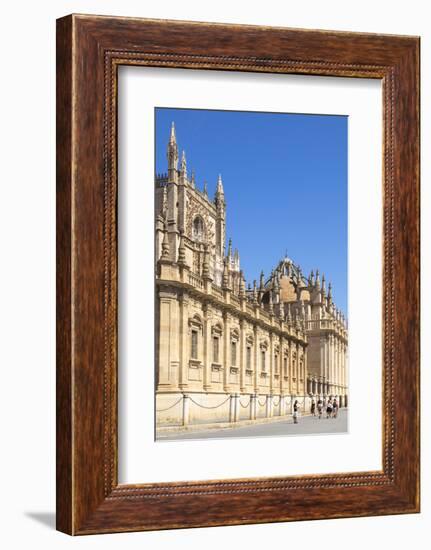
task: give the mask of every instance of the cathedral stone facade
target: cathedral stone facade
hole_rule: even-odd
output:
[[[331,284],[326,288],[325,277],[313,272],[306,278],[298,265],[285,256],[266,279],[261,272],[259,281],[247,286],[240,264],[240,255],[229,240],[226,252],[226,204],[221,175],[218,179],[214,200],[208,196],[206,185],[199,191],[193,173],[189,178],[184,151],[178,167],[179,156],[173,124],[167,149],[168,173],[157,175],[155,180],[156,208],[155,236],[156,260],[156,427],[197,424],[234,423],[239,421],[266,422],[291,413],[294,400],[299,401],[303,412],[308,412],[311,399],[337,397],[341,406],[347,406],[347,322],[333,302]]]

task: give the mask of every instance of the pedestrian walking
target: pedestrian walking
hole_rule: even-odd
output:
[[[293,419],[295,424],[299,423],[298,422],[299,408],[299,404],[297,400],[295,400],[293,407]]]
[[[323,410],[323,403],[320,397],[317,403],[318,418],[321,419]]]
[[[333,408],[332,404],[331,399],[329,399],[327,405],[326,409],[327,417],[327,418],[331,418],[332,414]]]
[[[316,416],[316,404],[314,398],[313,398],[311,402],[311,414],[312,416]]]
[[[333,407],[332,416],[333,418],[337,418],[338,410],[338,404],[336,399],[334,399],[333,403]]]

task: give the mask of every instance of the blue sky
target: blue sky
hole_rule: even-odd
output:
[[[218,173],[222,175],[227,206],[226,236],[239,251],[241,263],[247,282],[258,279],[262,268],[267,276],[285,253],[308,274],[314,268],[325,274],[327,282],[332,281],[334,301],[347,314],[347,116],[291,114],[156,108],[156,172],[167,172],[166,148],[172,120],[175,124],[180,158],[183,148],[186,153],[188,171],[195,170],[197,186],[202,189],[204,180],[207,181],[209,196],[214,196]]]

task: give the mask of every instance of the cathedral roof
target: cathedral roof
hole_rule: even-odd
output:
[[[304,277],[301,270],[300,266],[296,264],[286,255],[279,262],[276,267],[272,272],[270,276],[265,285],[265,288],[272,288],[276,276],[284,276],[291,277],[296,283],[301,282],[301,286],[307,286],[307,281]]]

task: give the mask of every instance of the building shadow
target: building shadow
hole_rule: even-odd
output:
[[[51,529],[55,529],[56,523],[56,516],[54,512],[25,512],[25,516],[32,519],[37,522]]]

